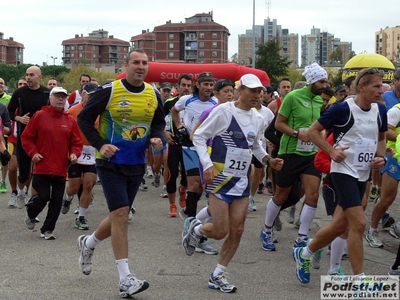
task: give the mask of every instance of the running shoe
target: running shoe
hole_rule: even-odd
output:
[[[55,240],[56,238],[53,233],[52,231],[46,231],[43,233],[41,233],[41,238],[44,238],[46,240]]]
[[[147,166],[147,167],[145,175],[146,178],[153,178],[153,174],[152,170],[150,166]]]
[[[257,211],[257,207],[256,207],[254,198],[250,196],[249,199],[248,211]]]
[[[262,241],[262,246],[263,250],[268,251],[275,251],[276,249],[276,247],[274,243],[274,239],[272,231],[267,231],[264,229],[262,229],[260,235],[260,237]]]
[[[174,203],[172,204],[170,204],[170,206],[169,217],[174,218],[177,216],[177,211],[176,204]]]
[[[285,219],[289,224],[293,224],[295,220],[295,216],[296,206],[294,205],[286,209],[286,215]]]
[[[273,192],[272,183],[271,181],[267,181],[266,184],[267,193],[270,195],[271,195],[275,194]]]
[[[188,217],[188,216],[185,212],[185,208],[182,208],[179,212],[180,219],[181,218],[184,222]]]
[[[168,198],[168,194],[166,188],[166,186],[164,185],[161,192],[160,197],[163,198]]]
[[[21,208],[25,206],[26,202],[25,201],[25,195],[27,191],[27,187],[25,185],[23,189],[18,189],[18,192],[16,202],[16,206],[21,209]]]
[[[17,195],[16,193],[12,192],[10,198],[10,199],[8,204],[10,208],[14,208],[16,207]]]
[[[153,184],[155,188],[156,186],[156,188],[160,186],[160,183],[161,173],[157,174],[154,174],[154,180]]]
[[[257,192],[257,194],[263,194],[264,190],[264,184],[262,181],[259,185]]]
[[[0,193],[6,193],[7,191],[6,183],[7,182],[3,181],[0,183]]]
[[[145,290],[149,287],[149,283],[147,281],[138,279],[132,275],[128,275],[123,282],[120,283],[120,287],[119,291],[122,298],[128,298],[133,295],[141,292]]]
[[[24,222],[25,224],[28,229],[33,230],[35,226],[35,220],[34,218],[30,218],[27,213],[24,220]]]
[[[199,243],[197,247],[195,248],[195,252],[200,253],[204,253],[210,255],[214,255],[218,254],[218,250],[212,247],[208,240],[204,239],[203,241]]]
[[[190,256],[191,255],[195,252],[195,248],[198,247],[201,238],[202,237],[197,235],[194,231],[194,227],[201,225],[200,221],[193,217],[190,217],[185,219],[184,226],[184,232],[186,232],[182,239],[182,246],[185,251],[186,254]]]
[[[380,194],[380,188],[376,186],[373,186],[371,189],[369,196],[370,200],[375,200]]]
[[[82,235],[80,236],[79,236],[77,241],[78,245],[78,249],[80,252],[79,261],[79,265],[81,270],[84,275],[88,275],[91,273],[92,267],[92,258],[94,250],[95,249],[91,249],[86,246],[86,241],[89,236],[90,235]]]
[[[383,245],[379,238],[379,233],[376,229],[371,235],[368,231],[365,235],[365,239],[368,243],[370,247],[377,248],[382,248],[383,246]]]
[[[61,212],[63,214],[67,214],[70,208],[70,206],[72,202],[72,200],[74,196],[69,196],[65,193],[62,205]]]
[[[382,224],[382,228],[385,229],[390,228],[395,222],[395,220],[389,215],[390,214],[386,212],[382,218],[381,220]]]
[[[81,216],[75,219],[75,227],[80,230],[89,230],[89,225],[88,227],[87,221],[84,216]]]
[[[214,289],[218,289],[223,292],[226,293],[231,293],[236,291],[237,290],[236,286],[233,285],[228,282],[226,277],[226,273],[215,275],[212,272],[208,283],[209,288]]]
[[[139,187],[139,190],[143,191],[147,191],[148,189],[147,185],[146,184],[145,179],[143,179]]]
[[[309,267],[311,262],[311,258],[305,258],[301,255],[303,251],[304,247],[296,247],[298,248],[294,248],[292,252],[293,258],[296,263],[296,275],[299,281],[303,283],[309,283],[310,281],[310,272]]]
[[[392,225],[391,230],[390,228],[389,234],[393,237],[397,239],[400,239],[400,227],[399,229],[400,224],[399,222],[397,223]]]
[[[395,279],[400,280],[400,269],[398,268],[394,270],[393,271],[392,267],[390,267],[388,273],[389,277]]]
[[[274,221],[273,225],[276,231],[281,231],[282,229],[282,222],[281,222],[279,214],[278,214]]]
[[[322,255],[323,249],[322,247],[321,249],[319,249],[315,252],[314,253],[312,257],[311,264],[312,268],[315,269],[320,269],[320,263]],[[311,237],[310,239],[309,237],[307,240],[307,245],[312,241]]]
[[[182,186],[180,186],[179,189],[180,200],[179,202],[181,208],[182,206],[182,208],[186,207],[186,189]]]
[[[306,236],[301,236],[303,237],[299,237],[295,240],[293,248],[306,247],[309,242],[309,238]]]

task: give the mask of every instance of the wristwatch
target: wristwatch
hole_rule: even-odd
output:
[[[292,135],[293,137],[298,138],[299,131],[295,130],[294,130]]]

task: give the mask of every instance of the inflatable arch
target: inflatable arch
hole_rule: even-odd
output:
[[[224,79],[239,80],[242,75],[250,73],[255,75],[259,78],[263,85],[270,85],[270,79],[266,72],[262,70],[238,65],[235,63],[207,64],[172,63],[149,62],[149,72],[145,79],[146,82],[167,82],[176,83],[180,75],[184,73],[187,73],[193,76],[194,80],[196,81],[199,74],[203,72],[211,72],[217,80],[220,79]],[[126,78],[126,72],[123,72],[116,77],[117,79]]]
[[[393,64],[390,60],[383,56],[379,54],[373,53],[363,53],[355,56],[348,61],[343,68],[342,79],[343,83],[348,77],[357,76],[359,71],[365,68],[376,68],[384,72],[383,82],[387,83],[391,83],[393,81],[395,68]]]

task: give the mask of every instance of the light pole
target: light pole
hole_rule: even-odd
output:
[[[252,36],[252,67],[255,68],[255,0],[253,0],[253,19]]]
[[[53,65],[55,65],[55,60],[58,58],[56,57],[51,56],[51,57],[53,60]]]

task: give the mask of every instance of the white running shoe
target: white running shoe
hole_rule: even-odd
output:
[[[145,290],[149,287],[149,283],[145,280],[140,280],[135,277],[132,275],[128,275],[123,282],[120,283],[120,290],[119,290],[121,298],[127,298],[133,295],[141,292]]]
[[[89,236],[90,235],[82,235],[80,236],[79,236],[77,241],[78,243],[78,250],[80,251],[79,262],[79,266],[81,270],[84,275],[88,275],[91,273],[92,267],[92,258],[94,250],[95,249],[91,249],[86,246],[86,241]]]

